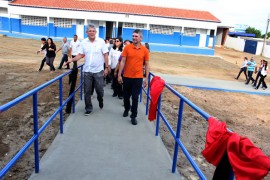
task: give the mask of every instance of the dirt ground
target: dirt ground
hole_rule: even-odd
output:
[[[222,121],[226,122],[229,128],[243,136],[249,137],[255,145],[262,149],[267,156],[270,156],[270,147],[269,143],[270,135],[270,97],[266,96],[252,95],[237,93],[198,90],[184,87],[175,87],[179,92],[188,98],[206,112]],[[0,103],[1,105],[13,99],[59,75],[66,70],[59,70],[54,73],[50,73],[46,64],[43,71],[37,73],[42,56],[35,53],[40,46],[40,41],[27,39],[19,39],[4,37],[0,37],[0,82]],[[234,77],[237,75],[244,56],[251,57],[251,54],[239,52],[230,49],[216,48],[215,57],[178,54],[168,53],[151,53],[151,70],[154,72],[179,75],[211,78],[235,81]],[[33,124],[32,116],[31,97],[21,103],[17,106],[1,114],[0,119],[0,169],[4,166],[32,135]],[[200,153],[204,147],[207,122],[198,114],[185,105],[181,136],[184,144],[196,161],[200,163],[205,174],[210,180],[214,170],[214,167],[206,162]],[[55,83],[45,90],[43,90],[38,94],[39,98],[39,127],[51,115],[58,103],[58,83]],[[34,164],[32,146],[13,168],[6,175],[5,179],[27,179],[33,170]],[[167,90],[164,90],[162,108],[171,125],[175,128],[177,124],[177,115],[179,100]],[[41,154],[42,156],[54,138],[58,131],[59,127],[58,119],[56,118],[40,137],[40,147]],[[189,163],[180,155],[178,162],[179,171],[188,179],[198,179]],[[161,136],[171,155],[174,147],[174,142],[166,127],[161,123]],[[64,78],[64,97],[68,96],[68,79]],[[61,56],[60,51],[54,63],[56,67],[59,65]],[[254,56],[257,62],[263,57]],[[239,80],[244,82],[244,76],[242,75]],[[56,42],[57,47],[60,47],[61,42]],[[267,78],[265,82],[270,83],[270,78]]]

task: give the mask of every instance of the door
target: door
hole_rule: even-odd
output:
[[[77,20],[76,27],[76,33],[78,37],[78,39],[84,39],[85,32],[84,31],[84,20]]]
[[[245,44],[244,51],[245,52],[253,54],[256,54],[257,45],[257,41],[246,40]]]

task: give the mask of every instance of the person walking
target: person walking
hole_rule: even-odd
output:
[[[70,43],[70,47],[69,54],[71,54],[72,59],[73,58],[77,55],[78,55],[80,47],[81,42],[78,40],[78,36],[76,35],[74,35],[73,39]],[[73,62],[73,68],[77,68],[77,62],[75,62],[77,61]]]
[[[256,66],[255,68],[255,72],[253,73],[257,74],[255,80],[253,84],[253,87],[256,87],[259,77],[261,77],[260,74],[261,76],[261,71],[264,64],[263,65],[264,60],[262,60],[261,59],[260,64],[258,68]]]
[[[56,57],[56,52],[55,54],[56,49],[56,45],[54,43],[52,38],[48,38],[47,43],[37,52],[39,53],[43,50],[47,49],[45,50],[47,51],[46,56],[46,64],[50,66],[50,68],[51,74],[54,70],[55,71],[54,65],[53,65],[55,57]]]
[[[109,63],[108,63],[111,69],[112,85],[113,93],[112,97],[120,96],[120,94],[118,92],[118,85],[117,76],[114,76],[114,74],[116,67],[118,63],[119,58],[121,55],[123,48],[123,42],[122,38],[116,38],[114,46],[111,49],[109,53]]]
[[[75,62],[81,59],[85,54],[85,64],[83,69],[84,73],[84,88],[85,110],[85,115],[88,116],[93,110],[93,106],[91,100],[92,86],[92,82],[94,81],[95,90],[97,94],[97,99],[99,103],[99,106],[102,110],[104,103],[103,105],[104,87],[104,77],[106,77],[108,73],[108,49],[103,39],[96,37],[96,32],[97,34],[96,28],[94,24],[89,24],[86,32],[89,38],[84,39],[80,46],[78,53],[75,57],[68,60],[67,63]],[[104,61],[105,63],[105,70],[104,67]]]
[[[265,79],[268,73],[268,62],[265,60],[263,60],[263,64],[260,75],[260,79],[258,84],[257,87],[254,88],[257,89],[258,89],[261,83],[262,83],[263,89],[263,90],[267,89],[267,86],[264,79]]]
[[[60,51],[61,49],[62,51],[62,58],[59,66],[58,69],[62,69],[63,64],[68,61],[68,57],[69,49],[70,47],[68,41],[67,43],[67,38],[65,37],[64,36],[62,45],[56,52],[56,53]],[[70,69],[69,64],[67,64],[67,68],[65,69]]]
[[[124,109],[123,117],[127,117],[131,107],[131,121],[132,125],[137,125],[137,118],[138,100],[142,85],[142,83],[145,88],[148,84],[149,68],[149,52],[147,48],[141,44],[143,36],[142,31],[138,29],[134,29],[132,37],[133,43],[126,46],[125,47],[122,53],[122,58],[119,69],[118,74],[118,82],[123,83]],[[145,62],[146,73],[146,77],[143,82],[143,63]],[[130,97],[132,97],[132,104],[130,108]],[[121,73],[124,68],[124,73],[122,79]]]
[[[255,69],[256,63],[254,59],[253,60],[253,56],[250,61],[248,61],[247,65],[249,66],[247,67],[248,73],[248,79],[245,84],[248,85],[250,81],[251,79],[253,84],[255,80],[254,79],[252,76]]]
[[[45,49],[40,52],[44,54],[44,57],[41,62],[40,67],[38,71],[39,72],[42,70],[46,61],[46,53],[47,53],[46,49]],[[41,43],[42,43],[40,48],[42,48],[46,43],[46,38],[42,37],[44,38],[41,38]],[[41,51],[37,51],[37,55],[39,52]]]
[[[237,77],[234,79],[237,79],[237,81],[240,76],[242,72],[244,72],[246,80],[247,82],[247,73],[246,75],[247,68],[248,58],[246,57],[244,57],[244,60],[241,67]]]

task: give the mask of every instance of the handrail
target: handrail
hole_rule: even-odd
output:
[[[73,99],[73,112],[75,112],[75,95],[80,89],[80,98],[82,101],[82,88],[83,80],[82,75],[83,65],[81,65],[77,67],[81,69],[81,71],[80,82],[77,88],[76,88],[72,94],[70,94],[68,98],[64,101],[61,99],[63,98],[62,91],[63,86],[62,81],[63,78],[71,73],[71,71],[66,72],[47,82],[31,90],[24,94],[5,104],[0,106],[0,113],[6,111],[17,104],[33,95],[33,100],[32,104],[33,108],[33,118],[34,134],[26,143],[21,149],[4,167],[0,172],[0,179],[4,178],[3,177],[9,170],[25,152],[34,142],[35,169],[35,172],[38,173],[39,171],[39,155],[38,138],[40,135],[57,115],[60,114],[60,132],[62,135],[63,131],[63,113],[62,111],[65,106],[68,102],[68,101]],[[40,128],[39,130],[38,128],[38,93],[39,91],[56,82],[57,81],[59,81],[59,106],[56,110]]]
[[[178,115],[178,120],[177,124],[176,133],[173,129],[162,112],[161,111],[162,93],[160,96],[158,102],[157,112],[156,125],[156,136],[158,136],[159,132],[160,118],[161,118],[170,132],[173,137],[175,141],[175,145],[173,159],[172,169],[172,173],[175,173],[177,164],[178,150],[179,146],[197,174],[200,178],[200,179],[205,180],[207,179],[185,147],[183,143],[181,142],[180,137],[181,128],[182,122],[182,115],[184,107],[184,103],[185,103],[191,107],[191,108],[197,112],[206,120],[210,117],[212,117],[207,113],[205,112],[196,105],[174,89],[169,85],[165,83],[165,87],[168,89],[180,99]],[[142,96],[142,92],[144,92],[146,96],[147,100],[146,101],[146,116],[148,113],[149,100],[151,100],[150,91],[150,80],[155,76],[154,74],[150,72],[149,74],[148,81],[148,87],[146,91],[142,86],[141,96]],[[230,179],[234,179],[234,177],[233,172],[230,177]]]

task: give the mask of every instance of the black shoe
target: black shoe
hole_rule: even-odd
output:
[[[136,118],[132,118],[131,121],[132,125],[137,125],[137,121]]]
[[[118,94],[113,94],[112,97],[116,97],[117,95]]]
[[[237,80],[238,80],[238,78],[234,78]]]
[[[127,112],[129,111],[124,111],[123,116],[123,117],[127,117],[129,113]]]
[[[118,96],[119,99],[123,99],[123,97],[122,96]]]
[[[91,113],[91,111],[87,111],[83,114],[86,116],[89,116]]]
[[[99,106],[101,110],[103,107],[103,102],[99,102]]]
[[[258,88],[256,87],[253,89],[258,90]]]

